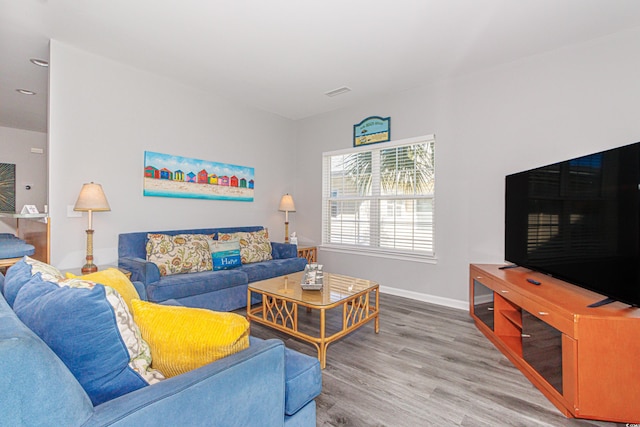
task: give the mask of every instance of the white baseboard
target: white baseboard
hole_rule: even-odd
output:
[[[384,286],[380,286],[380,292],[421,301],[457,309],[469,311],[469,303],[466,301],[457,300],[446,298],[400,289]]]

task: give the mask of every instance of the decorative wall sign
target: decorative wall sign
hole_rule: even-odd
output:
[[[211,199],[216,200],[254,201],[254,168],[201,160],[153,152],[145,151],[144,178],[144,196]]]
[[[377,116],[372,116],[367,118],[366,118],[354,126],[354,139],[353,146],[357,146],[375,143],[390,141],[391,134],[390,133],[390,117],[384,118]]]
[[[7,212],[15,212],[15,205],[16,201],[15,198],[16,194],[15,187],[15,164],[0,163],[0,211]]]

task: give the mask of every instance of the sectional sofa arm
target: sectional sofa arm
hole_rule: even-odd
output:
[[[273,259],[280,259],[297,258],[297,245],[290,244],[286,243],[275,242],[271,242],[272,250],[272,255]]]
[[[92,416],[83,426],[175,426],[179,425],[198,426],[284,426],[285,378],[285,366],[284,345],[280,340],[253,341],[248,349],[217,361],[195,370],[130,393],[97,406]]]
[[[131,280],[141,282],[146,286],[159,281],[160,279],[160,273],[157,265],[142,258],[124,257],[120,257],[118,260],[118,266],[124,268],[132,273]]]

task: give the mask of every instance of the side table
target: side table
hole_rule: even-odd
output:
[[[299,246],[297,247],[298,257],[306,258],[309,263],[313,263],[317,262],[317,247],[315,246]]]

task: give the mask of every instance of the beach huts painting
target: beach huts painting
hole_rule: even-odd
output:
[[[143,195],[148,196],[212,199],[219,200],[254,201],[254,168],[201,160],[153,152],[145,151],[144,174],[144,186]]]

